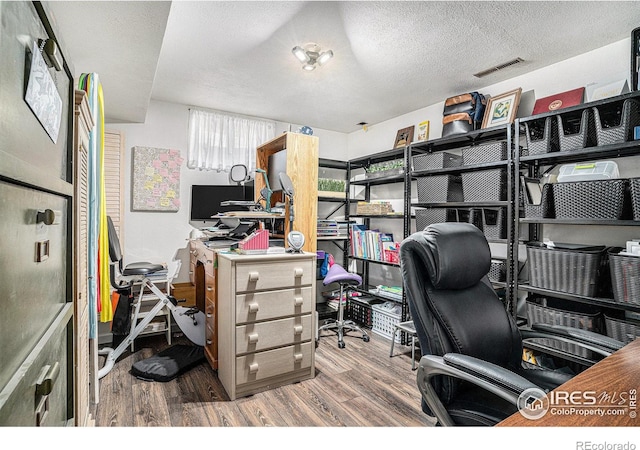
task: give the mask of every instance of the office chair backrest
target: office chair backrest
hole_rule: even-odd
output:
[[[118,283],[115,268],[117,264],[119,273],[122,273],[123,266],[122,255],[119,239],[114,225],[110,216],[107,217],[109,247],[109,254],[111,262],[110,265],[110,283],[116,290],[125,289],[131,286],[125,286]]]
[[[446,353],[459,353],[476,357],[507,368],[517,368],[522,354],[522,341],[514,320],[510,316],[489,282],[487,275],[490,268],[491,256],[486,238],[478,228],[469,223],[442,223],[431,225],[424,230],[413,234],[401,242],[400,257],[405,292],[420,344],[422,353],[442,356]],[[434,384],[438,395],[445,405],[455,394],[460,384],[449,377],[439,377]]]
[[[107,216],[108,231],[109,247],[109,255],[112,262],[116,262],[120,263],[122,260],[122,254],[119,239],[113,223],[111,217]]]

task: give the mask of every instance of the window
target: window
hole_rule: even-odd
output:
[[[275,122],[258,119],[254,119],[192,108],[189,111],[189,127],[188,144],[187,167],[193,169],[223,171],[228,172],[233,164],[245,164],[250,171],[255,169],[256,147],[275,137]]]

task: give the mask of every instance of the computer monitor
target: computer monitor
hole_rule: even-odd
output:
[[[216,224],[218,220],[211,217],[222,212],[235,211],[241,209],[237,206],[221,206],[221,203],[229,200],[254,201],[254,188],[253,183],[247,183],[243,185],[192,185],[191,190],[191,199],[190,224],[196,228],[205,228]]]

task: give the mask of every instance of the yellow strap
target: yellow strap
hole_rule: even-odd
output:
[[[100,194],[99,217],[100,221],[99,244],[99,261],[100,299],[101,303],[100,322],[110,322],[113,318],[113,308],[111,300],[109,275],[109,247],[106,202],[105,177],[104,161],[105,157],[104,120],[104,103],[103,92],[101,82],[97,84],[98,95],[98,102],[99,116],[98,125],[100,152],[100,163],[99,167],[100,175],[100,185],[99,183]]]

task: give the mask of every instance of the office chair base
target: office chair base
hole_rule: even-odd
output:
[[[369,342],[370,338],[366,331],[351,320],[343,321],[334,320],[325,324],[318,328],[318,333],[325,331],[333,331],[338,337],[338,348],[345,348],[344,336],[348,336],[348,333],[354,331],[362,334],[361,339],[365,342]],[[318,336],[318,338],[325,336]]]

